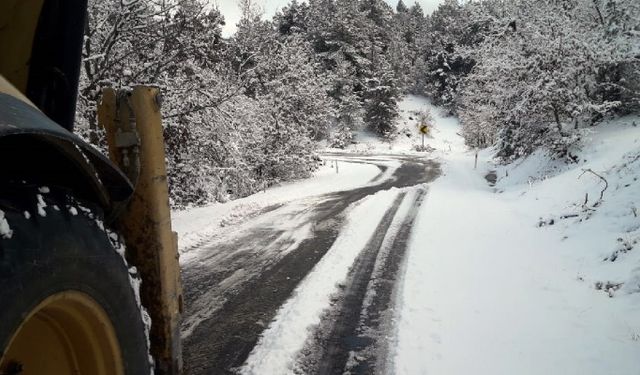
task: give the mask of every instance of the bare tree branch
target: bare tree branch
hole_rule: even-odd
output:
[[[604,182],[605,184],[604,188],[601,190],[599,199],[594,205],[594,207],[600,204],[603,200],[604,193],[607,189],[609,185],[607,180],[602,176],[591,169],[583,169],[583,173],[577,178],[581,178],[585,173],[590,173],[594,175]]]

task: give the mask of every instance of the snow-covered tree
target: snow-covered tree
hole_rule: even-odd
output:
[[[459,110],[468,142],[475,145],[485,145],[497,142],[500,156],[509,159],[527,154],[541,147],[547,148],[558,156],[571,159],[570,147],[579,140],[580,128],[594,125],[599,120],[623,107],[628,111],[633,105],[632,87],[637,84],[637,76],[630,72],[620,74],[621,69],[632,69],[635,59],[627,37],[611,38],[611,27],[602,27],[607,23],[597,3],[585,0],[570,2],[520,0],[501,8],[502,17],[493,19],[493,25],[502,25],[502,29],[496,28],[486,36],[473,55],[477,63],[470,75],[464,79]]]
[[[395,10],[383,0],[292,0],[271,20],[266,20],[256,0],[241,0],[242,17],[233,38],[222,38],[223,16],[205,0],[122,1],[114,0],[89,0],[77,116],[79,133],[95,144],[102,143],[94,109],[104,86],[119,88],[141,83],[159,86],[162,90],[168,169],[173,206],[180,207],[243,196],[280,181],[306,176],[316,167],[315,146],[321,140],[339,148],[349,144],[354,131],[367,127],[384,136],[393,136],[399,96],[406,92],[426,95],[461,118],[465,140],[472,146],[498,145],[499,155],[507,161],[543,147],[562,157],[571,158],[571,146],[579,141],[582,128],[595,125],[605,117],[640,111],[640,67],[638,40],[640,33],[640,3],[634,0],[497,0],[467,1],[445,0],[433,14],[426,16],[419,4],[399,0]]]
[[[365,122],[371,130],[385,137],[391,136],[395,128],[395,120],[398,116],[397,99],[398,93],[395,82],[395,78],[390,68],[385,72],[381,70],[381,74],[372,77],[367,80],[367,86],[365,94]]]
[[[409,8],[404,4],[403,0],[399,0],[397,4],[396,9],[397,13],[407,13],[409,12]]]
[[[279,33],[285,35],[290,35],[296,33],[305,33],[308,31],[309,23],[308,16],[309,18],[309,6],[304,2],[300,3],[296,0],[292,0],[290,4],[284,8],[274,16],[274,22],[276,25]]]

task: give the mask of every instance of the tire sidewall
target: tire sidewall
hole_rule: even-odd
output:
[[[110,318],[118,339],[125,368],[125,374],[150,374],[147,343],[141,313],[131,284],[127,267],[123,259],[115,250],[102,226],[95,208],[90,213],[79,209],[79,205],[72,201],[62,202],[54,201],[58,204],[50,202],[43,217],[34,210],[24,210],[31,213],[28,219],[21,209],[14,206],[8,209],[1,207],[13,232],[10,239],[0,239],[0,347],[3,353],[19,325],[33,309],[49,296],[66,291],[77,291],[87,294],[101,306]]]

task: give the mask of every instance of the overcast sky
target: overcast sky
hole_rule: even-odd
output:
[[[240,17],[240,12],[236,0],[212,0],[213,3],[218,5],[219,8],[225,17],[226,25],[223,32],[226,37],[235,31],[237,23]],[[264,9],[266,17],[271,17],[280,9],[289,3],[291,0],[256,0]],[[420,3],[426,13],[428,14],[432,12],[442,0],[418,0],[414,2]],[[384,0],[395,8],[398,0]],[[413,4],[414,0],[403,0],[409,6]]]

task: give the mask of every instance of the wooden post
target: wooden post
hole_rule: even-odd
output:
[[[164,142],[160,108],[159,90],[153,87],[139,86],[130,91],[116,93],[113,89],[104,89],[102,102],[99,107],[99,121],[106,130],[110,157],[131,179],[135,187],[134,193],[124,212],[117,220],[118,229],[125,239],[127,260],[137,268],[142,278],[141,298],[151,317],[152,323],[150,335],[152,355],[155,361],[155,375],[177,375],[182,373],[182,364],[180,334],[180,318],[182,310],[182,296],[176,234],[172,231],[165,160]]]

